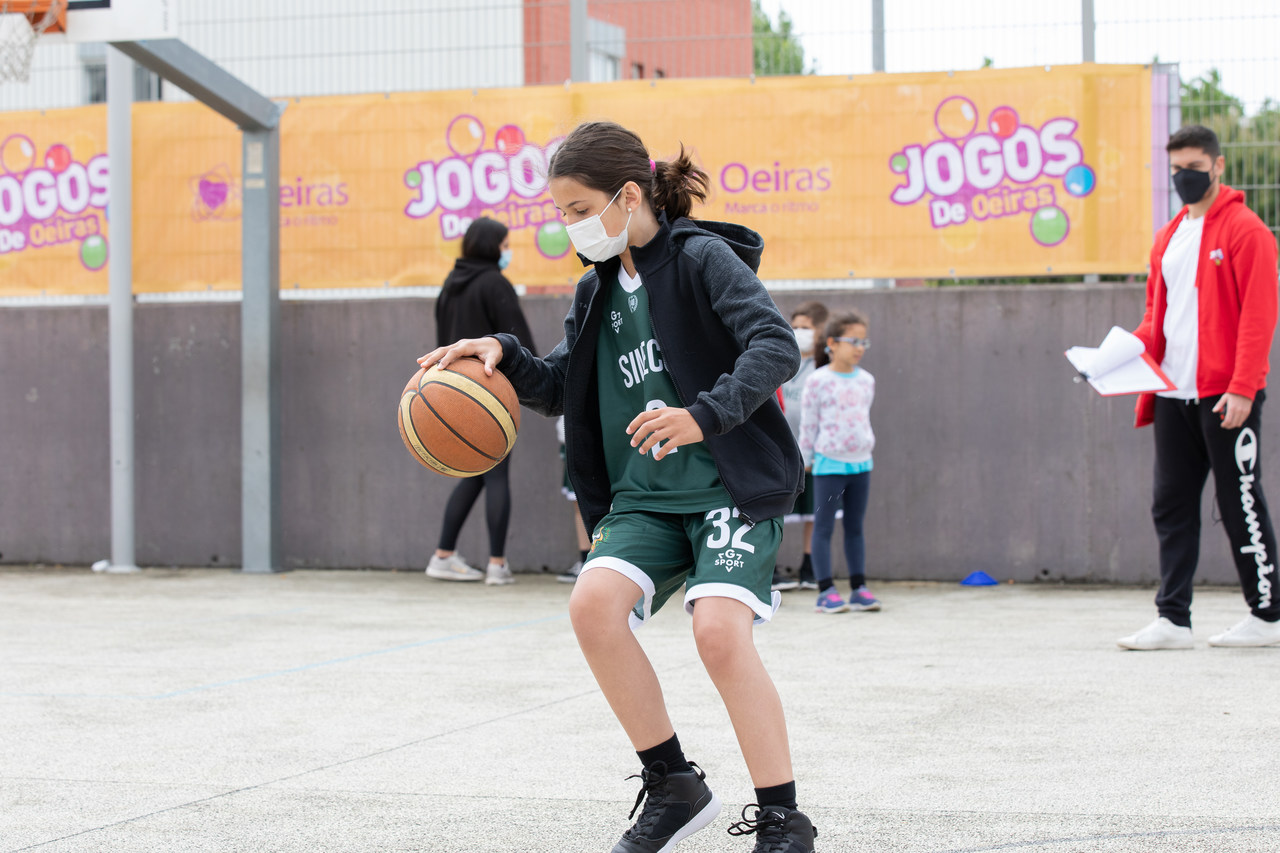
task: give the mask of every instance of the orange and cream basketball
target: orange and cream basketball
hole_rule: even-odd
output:
[[[519,427],[520,413],[517,397],[509,381],[499,372],[487,377],[480,359],[467,357],[454,360],[445,370],[435,366],[417,372],[405,387],[400,398],[398,421],[402,439],[416,460],[426,467],[450,477],[470,477],[486,472],[504,459],[515,443]]]

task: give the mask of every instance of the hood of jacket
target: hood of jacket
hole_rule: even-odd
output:
[[[455,294],[460,293],[483,274],[500,271],[497,264],[491,261],[468,258],[459,258],[447,280],[449,289]]]
[[[1206,213],[1206,221],[1228,212],[1230,205],[1245,204],[1245,193],[1240,190],[1223,184],[1220,188],[1219,195]]]

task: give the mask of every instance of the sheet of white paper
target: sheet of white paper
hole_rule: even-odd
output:
[[[1091,347],[1074,346],[1065,351],[1065,355],[1078,372],[1087,374],[1087,370],[1092,364],[1099,348]]]
[[[1088,379],[1090,383],[1100,394],[1107,395],[1127,394],[1151,391],[1167,391],[1168,385],[1144,359],[1136,358],[1129,362],[1108,372],[1102,376]]]
[[[1113,326],[1096,351],[1092,361],[1083,371],[1091,379],[1099,378],[1141,356],[1145,349],[1144,343],[1133,334],[1118,326]]]
[[[1089,377],[1088,381],[1101,395],[1113,395],[1166,390],[1168,386],[1143,358],[1138,357],[1098,377]],[[1100,348],[1080,347],[1076,346],[1066,350],[1066,357],[1078,371],[1082,371],[1095,362]]]

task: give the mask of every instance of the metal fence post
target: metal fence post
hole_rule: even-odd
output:
[[[587,46],[588,32],[587,0],[569,0],[570,24],[570,39],[571,81],[576,82],[588,82],[590,78],[588,50]]]
[[[1082,63],[1095,63],[1095,37],[1096,25],[1094,9],[1094,0],[1081,0]]]
[[[885,62],[885,37],[884,0],[872,0],[871,9],[872,25],[872,71],[883,73],[886,67]],[[872,279],[872,287],[878,289],[886,289],[894,287],[896,283],[896,279],[880,278]]]
[[[884,72],[886,67],[885,62],[885,35],[884,12],[884,0],[872,0],[871,16],[872,20],[872,72]]]

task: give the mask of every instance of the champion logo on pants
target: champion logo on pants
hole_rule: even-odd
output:
[[[1258,445],[1256,433],[1250,428],[1243,428],[1235,443],[1234,454],[1237,467],[1241,475],[1239,479],[1241,504],[1251,543],[1240,548],[1241,554],[1252,554],[1257,568],[1259,609],[1268,609],[1271,605],[1272,585],[1268,577],[1274,570],[1274,566],[1270,564],[1266,546],[1263,540],[1261,525],[1254,507],[1253,484],[1255,480],[1254,471],[1257,463]]]

